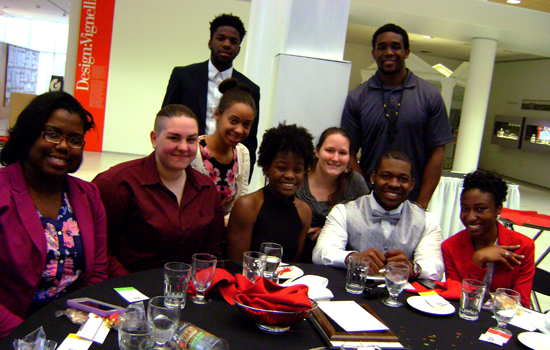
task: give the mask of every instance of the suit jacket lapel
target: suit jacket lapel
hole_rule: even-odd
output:
[[[23,175],[21,164],[18,162],[16,166],[10,167],[9,174],[13,189],[12,193],[14,200],[20,219],[25,231],[37,248],[40,256],[40,261],[46,261],[47,244],[43,226],[37,213],[37,210],[32,200]]]
[[[201,121],[205,123],[206,119],[207,104],[208,86],[208,60],[199,66],[199,69],[194,72],[193,77],[193,82],[194,82],[197,94],[199,109],[200,107],[200,116],[197,116]]]
[[[94,221],[91,215],[92,211],[89,205],[89,202],[85,194],[71,177],[67,177],[69,186],[69,200],[72,207],[77,221],[80,234],[83,242],[86,268],[84,272],[86,276],[83,280],[88,281],[93,270],[93,266],[92,262],[96,259],[93,256],[95,250],[95,243],[94,236],[95,230],[93,225]]]

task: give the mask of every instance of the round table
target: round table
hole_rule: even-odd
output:
[[[359,303],[366,303],[399,338],[402,343],[412,349],[496,349],[495,345],[478,340],[479,336],[496,323],[491,312],[482,310],[479,321],[472,322],[461,319],[456,312],[447,316],[436,316],[420,312],[407,305],[405,299],[413,294],[403,292],[399,299],[406,304],[402,308],[391,308],[382,304],[380,299],[368,300],[365,295],[351,295],[344,290],[345,271],[331,267],[309,264],[297,264],[305,273],[323,276],[330,280],[328,287],[334,294],[334,300],[354,300]],[[235,305],[230,305],[217,293],[211,293],[212,302],[205,305],[195,305],[188,300],[181,316],[182,320],[189,321],[211,333],[226,339],[233,350],[282,349],[304,350],[323,347],[326,345],[311,322],[305,321],[294,324],[288,332],[278,335],[267,334],[261,331],[248,319],[241,314]],[[13,339],[21,338],[42,325],[48,339],[61,343],[69,333],[76,333],[80,326],[71,323],[66,316],[54,317],[55,310],[66,310],[66,299],[81,297],[89,297],[124,307],[129,304],[112,288],[131,286],[150,297],[163,294],[163,269],[153,269],[113,279],[82,289],[54,302],[31,316],[11,333],[0,345],[0,349],[12,349]],[[103,345],[93,343],[89,349],[118,349],[117,332],[112,330]],[[513,338],[501,349],[526,349],[517,339],[517,335],[525,330],[508,325],[509,329],[514,333]],[[226,269],[233,273],[238,272],[241,268],[234,263],[225,263]],[[451,302],[458,310],[458,302]]]

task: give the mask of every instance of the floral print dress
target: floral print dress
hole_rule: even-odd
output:
[[[50,218],[44,217],[37,211],[43,226],[46,237],[47,245],[47,252],[46,267],[44,271],[36,293],[31,304],[29,315],[56,299],[65,295],[73,291],[72,285],[78,278],[84,270],[85,264],[83,243],[73,209],[69,201],[67,191],[64,190],[62,204],[56,220]]]
[[[206,143],[203,135],[199,139],[200,150],[204,165],[208,172],[208,175],[212,180],[216,186],[218,192],[220,193],[223,204],[231,202],[235,196],[238,190],[237,185],[236,174],[238,174],[239,166],[237,158],[237,152],[236,147],[233,147],[233,158],[229,164],[223,164],[217,161],[213,156]]]

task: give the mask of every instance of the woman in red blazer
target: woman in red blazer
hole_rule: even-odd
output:
[[[464,180],[463,189],[461,196],[461,211],[460,218],[466,229],[450,237],[442,243],[442,250],[447,278],[460,281],[466,278],[471,278],[487,282],[490,287],[490,291],[494,291],[498,288],[508,288],[518,291],[521,295],[521,302],[523,306],[529,308],[531,290],[535,271],[534,260],[534,254],[535,248],[533,240],[517,232],[507,229],[497,221],[507,194],[507,186],[504,180],[492,174],[480,171],[476,171],[467,175]]]
[[[77,170],[81,163],[84,143],[84,135],[93,125],[93,119],[74,97],[64,92],[51,92],[36,97],[20,115],[15,126],[10,131],[10,138],[0,153],[0,163],[7,167],[0,169],[0,249],[0,340],[4,338],[30,314],[52,301],[77,289],[106,279],[106,215],[97,188],[88,182],[66,175]]]

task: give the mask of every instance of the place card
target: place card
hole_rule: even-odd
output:
[[[67,336],[67,337],[59,346],[56,350],[85,350],[89,349],[89,348],[93,342],[93,341],[78,337],[76,334],[72,333]]]
[[[483,341],[489,342],[498,345],[502,346],[506,343],[507,343],[511,336],[493,329],[489,329],[486,333],[482,334],[479,339]]]
[[[537,312],[523,307],[520,307],[518,311],[514,317],[508,322],[508,324],[524,329],[531,332],[538,329],[532,325],[537,322],[533,322],[533,318],[536,317]]]
[[[132,303],[144,300],[146,300],[151,299],[133,287],[121,287],[119,288],[114,288],[114,290],[118,293],[125,299],[129,302]]]
[[[380,331],[389,329],[382,323],[354,301],[331,301],[329,302],[319,302],[318,304],[320,309],[346,331],[348,332],[369,331]]]
[[[76,334],[78,336],[85,339],[91,340],[93,341],[95,336],[98,331],[102,326],[104,321],[103,317],[97,315],[93,313],[89,313],[87,318],[85,322],[80,328]]]
[[[78,337],[93,341],[102,345],[111,328],[108,322],[105,321],[107,319],[92,313],[89,313],[88,317],[85,323],[81,326],[79,330],[76,334]]]
[[[434,291],[431,291],[427,292],[419,292],[419,296],[420,294],[424,300],[433,308],[437,310],[444,310],[446,305],[450,304],[449,302]]]

